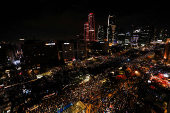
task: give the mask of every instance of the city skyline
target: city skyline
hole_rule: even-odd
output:
[[[106,112],[111,113],[149,113],[153,112],[157,113],[161,113],[165,112],[170,113],[170,39],[168,31],[170,35],[170,20],[167,3],[163,2],[159,3],[153,2],[137,1],[133,2],[125,1],[90,1],[86,0],[76,1],[64,1],[34,0],[34,2],[30,1],[3,1],[1,8],[0,35],[0,112],[16,112],[21,113],[33,112],[66,113],[70,112],[83,113],[102,113]]]
[[[83,33],[84,24],[87,20],[87,15],[90,13],[94,13],[95,17],[95,26],[97,31],[99,25],[107,25],[107,21],[108,15],[116,15],[116,20],[118,25],[125,28],[125,32],[126,31],[132,32],[132,24],[135,24],[139,26],[146,23],[152,22],[159,33],[160,29],[167,29],[169,32],[169,27],[170,23],[167,11],[167,5],[164,3],[148,3],[144,2],[139,4],[133,5],[130,3],[121,3],[115,0],[115,7],[112,2],[109,3],[106,1],[98,4],[94,2],[90,2],[90,6],[86,1],[73,2],[69,2],[65,5],[63,1],[61,4],[44,0],[41,1],[29,2],[30,3],[20,2],[24,5],[19,5],[19,2],[14,2],[10,4],[4,2],[1,11],[2,18],[1,25],[1,31],[0,40],[4,40],[8,41],[18,39],[20,38],[31,39],[34,37],[38,39],[51,39],[58,40],[63,39],[67,40],[69,39],[76,38],[76,35]]]

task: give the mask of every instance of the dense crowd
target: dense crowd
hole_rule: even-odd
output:
[[[102,84],[102,83],[99,78],[97,79],[95,80],[97,81],[91,80],[90,80],[87,82],[79,84],[80,85],[76,88],[72,90],[72,89],[65,90],[65,93],[61,95],[54,96],[48,99],[45,99],[40,102],[34,110],[27,109],[30,113],[39,112],[56,112],[60,110],[62,108],[63,110],[64,106],[65,106],[71,103],[73,104],[80,100],[81,102],[85,103],[89,102],[89,99],[93,96],[93,92],[95,92],[99,90]]]
[[[136,100],[137,98],[133,95],[131,94],[131,90],[123,86],[119,88],[118,88],[112,97],[106,97],[102,98],[102,106],[100,107],[100,111],[104,112],[113,113],[131,113],[135,112],[136,108],[136,104],[137,100]],[[112,93],[114,92],[110,92],[108,93]]]
[[[102,77],[98,76],[97,79],[94,78],[89,81],[85,83],[79,84],[77,88],[70,90],[65,90],[65,93],[61,95],[54,96],[49,99],[45,99],[40,102],[37,106],[39,106],[37,108],[31,111],[32,112],[37,112],[35,111],[44,112],[56,112],[65,106],[71,103],[73,104],[78,101],[80,100],[84,103],[89,103],[89,102],[96,105],[100,104],[101,101],[99,100],[102,100],[102,104],[97,111],[101,111],[120,112],[130,112],[134,111],[133,107],[132,106],[136,101],[134,96],[130,95],[130,93],[128,89],[125,90],[125,89],[116,90],[117,88],[107,91],[103,97],[101,97],[102,94],[98,96],[99,93],[94,93],[96,92],[100,92],[102,84],[101,80],[103,80],[104,76]],[[109,58],[103,61],[102,64],[103,65],[107,64],[106,65],[111,62],[115,62],[120,60],[115,60],[118,58]],[[116,92],[115,96],[114,96],[111,98],[107,98],[107,95],[110,93]],[[67,70],[67,68],[61,68],[56,70],[58,71],[56,72],[61,72]],[[88,61],[83,63],[87,66],[92,66],[92,65],[90,61]],[[96,64],[93,64],[93,68],[97,66]],[[103,88],[105,89],[101,89],[106,91],[107,89]],[[124,59],[127,59],[125,58],[121,57]],[[105,75],[107,75],[106,72]],[[139,59],[134,59],[137,60]]]

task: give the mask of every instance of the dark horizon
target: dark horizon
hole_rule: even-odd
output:
[[[106,1],[99,3],[87,1],[71,2],[70,0],[67,4],[63,2],[59,3],[56,1],[39,0],[39,1],[32,2],[16,1],[12,1],[10,4],[6,2],[2,3],[1,12],[1,27],[0,40],[9,41],[14,41],[19,38],[32,39],[34,37],[37,39],[47,40],[49,39],[60,40],[64,39],[65,40],[74,39],[79,34],[84,32],[84,24],[87,20],[89,13],[94,13],[96,31],[99,25],[107,25],[108,15],[115,15],[116,19],[117,25],[124,28],[126,32],[132,32],[132,24],[135,24],[139,26],[150,22],[154,24],[155,29],[157,29],[157,32],[160,32],[160,29],[167,29],[169,34],[170,26],[168,11],[168,5],[165,3],[148,3],[144,1],[141,3],[135,4],[128,2],[124,2],[122,3],[117,1],[113,2]]]

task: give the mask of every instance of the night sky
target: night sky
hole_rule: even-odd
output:
[[[139,26],[146,23],[150,22],[154,23],[154,27],[158,30],[156,31],[159,32],[161,28],[166,29],[170,31],[170,21],[169,11],[170,11],[169,7],[168,2],[156,3],[157,2],[152,3],[149,1],[132,1],[134,2],[126,1],[127,2],[114,0],[110,1],[105,0],[103,1],[97,1],[93,2],[86,0],[80,0],[79,2],[60,0],[61,1],[55,0],[36,0],[32,1],[28,0],[16,1],[9,1],[0,2],[0,12],[1,16],[0,27],[1,31],[0,32],[0,41],[4,40],[7,41],[13,41],[20,38],[31,39],[34,37],[37,39],[48,40],[52,39],[57,40],[63,39],[65,40],[75,38],[79,34],[84,32],[83,30],[84,24],[87,20],[88,14],[90,13],[94,13],[96,26],[96,31],[99,25],[107,25],[107,21],[108,15],[116,15],[116,20],[118,25],[125,28],[125,31],[132,31],[132,24],[135,24]]]

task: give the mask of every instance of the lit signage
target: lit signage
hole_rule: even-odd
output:
[[[44,45],[55,45],[55,43],[47,43]]]
[[[18,39],[21,40],[26,40],[24,39]]]
[[[66,44],[71,44],[69,43],[63,43]]]
[[[101,42],[99,43],[103,43],[105,42]]]
[[[134,30],[133,33],[138,33],[142,30],[138,29],[140,30]]]
[[[122,33],[120,34],[117,35],[126,35]]]
[[[162,42],[162,40],[158,40],[156,41]]]
[[[91,31],[95,31],[93,30],[88,30]]]

